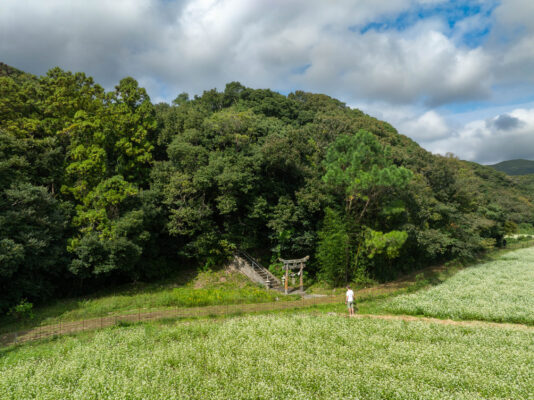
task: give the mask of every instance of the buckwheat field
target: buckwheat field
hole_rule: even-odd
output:
[[[529,324],[534,324],[534,248],[528,248],[509,253],[502,256],[497,260],[464,269],[438,286],[411,294],[399,296],[388,301],[384,307],[386,311],[398,314],[422,315],[441,318],[446,318],[480,320]]]
[[[527,328],[463,327],[427,323],[345,318],[337,315],[300,315],[253,316],[217,321],[120,327],[39,344],[30,344],[0,354],[0,399],[296,399],[486,399],[490,398],[525,399],[532,398],[534,385],[534,331]]]

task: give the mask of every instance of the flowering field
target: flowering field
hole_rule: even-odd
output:
[[[494,261],[482,264],[462,270],[441,284],[424,291],[399,296],[388,301],[384,305],[384,310],[391,313],[421,315],[443,318],[485,320],[489,321],[534,324],[534,248],[527,248],[508,253]]]
[[[111,328],[93,333],[61,338],[47,343],[35,343],[0,351],[0,399],[279,399],[476,399],[487,398],[530,399],[534,394],[534,330],[525,328],[478,327],[462,327],[428,323],[344,318],[340,316],[302,314],[288,315],[251,316],[220,321],[201,321],[168,325],[150,324]]]

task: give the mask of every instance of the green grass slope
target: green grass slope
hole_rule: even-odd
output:
[[[530,160],[520,159],[516,159],[514,160],[510,160],[501,162],[493,165],[488,165],[497,170],[505,173],[509,175],[519,175],[534,174],[534,161]]]
[[[283,399],[354,399],[531,399],[533,394],[534,328],[521,325],[496,326],[482,323],[463,326],[434,322],[360,318],[344,318],[345,308],[340,304],[298,312],[204,320],[172,321],[122,326],[0,349],[0,399],[7,399]],[[386,311],[468,319],[532,323],[534,280],[534,247],[505,253],[495,260],[461,270],[439,285],[411,294],[379,301]],[[239,276],[227,276],[222,273],[201,274],[181,287],[190,291],[244,285]]]
[[[218,321],[136,326],[108,329],[92,335],[86,334],[45,343],[29,345],[0,352],[0,398],[5,399],[235,399],[526,399],[533,394],[534,380],[530,366],[534,364],[534,331],[527,329],[506,329],[491,327],[461,327],[427,323],[345,318],[325,315],[275,315],[238,318]]]
[[[130,312],[136,312],[140,309],[145,310],[163,309],[173,307],[194,307],[218,305],[271,302],[277,299],[284,300],[295,300],[297,296],[281,296],[279,292],[268,290],[252,282],[240,273],[223,270],[184,274],[157,283],[125,285],[112,291],[97,292],[93,296],[59,300],[48,305],[39,307],[34,311],[34,318],[27,320],[18,320],[13,316],[5,316],[0,319],[0,333],[29,328],[36,326],[68,321],[74,321],[103,316],[126,314]]]

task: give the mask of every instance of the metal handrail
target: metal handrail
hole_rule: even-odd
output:
[[[238,254],[242,256],[251,264],[254,269],[258,269],[266,272],[270,280],[273,279],[280,284],[282,283],[267,269],[259,263],[253,258],[249,254],[242,250],[238,250]]]
[[[240,250],[239,253],[240,255],[245,256],[243,257],[247,259],[248,263],[249,262],[253,265],[257,266],[259,268],[265,268],[260,264],[247,253],[244,251]]]

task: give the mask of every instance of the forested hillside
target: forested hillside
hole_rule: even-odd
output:
[[[419,267],[454,258],[468,258],[502,243],[503,235],[519,224],[533,223],[532,194],[504,174],[485,166],[430,154],[388,125],[325,95],[297,92],[285,96],[269,90],[254,90],[232,81],[221,93],[213,89],[191,99],[182,93],[170,104],[154,104],[133,78],[122,79],[109,93],[84,74],[52,69],[46,76],[36,77],[0,64],[0,313],[24,299],[35,302],[127,281],[155,279],[181,268],[186,263],[208,268],[224,264],[237,248],[248,250],[276,270],[276,258],[312,255],[309,276],[334,284],[368,279],[386,280]]]
[[[505,173],[509,175],[519,175],[534,174],[534,161],[521,159],[511,160],[501,162],[490,166],[497,170]]]

